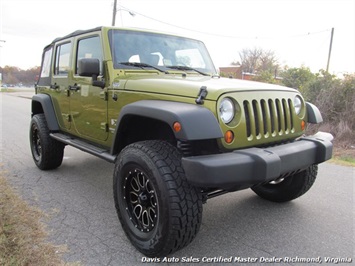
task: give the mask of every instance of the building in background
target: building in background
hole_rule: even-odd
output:
[[[252,80],[252,76],[253,77],[257,75],[252,73],[243,72],[242,67],[241,65],[232,65],[225,67],[221,67],[219,68],[221,76],[231,78],[248,80]]]

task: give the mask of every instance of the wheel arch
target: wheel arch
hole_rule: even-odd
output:
[[[32,97],[32,105],[31,107],[32,117],[37,114],[44,113],[47,123],[48,127],[50,131],[59,131],[59,125],[56,117],[55,112],[52,101],[50,96],[46,94],[37,94]]]
[[[135,141],[126,141],[130,137],[128,133],[132,133],[132,127],[137,132],[142,132],[148,136],[148,138],[139,138],[134,140],[137,141],[156,138],[169,141],[184,140],[202,140],[224,138],[217,120],[211,111],[204,107],[186,103],[164,101],[152,100],[143,100],[126,105],[121,111],[117,122],[117,126],[114,135],[114,140],[111,152],[113,154],[117,154],[127,145]],[[173,124],[178,121],[181,125],[181,130],[177,132],[173,130]]]
[[[126,114],[120,121],[120,123],[115,133],[111,154],[118,154],[123,148],[132,143],[145,140],[152,140],[156,139],[163,140],[170,142],[175,142],[176,139],[172,130],[165,122],[149,117],[144,116],[135,114]]]

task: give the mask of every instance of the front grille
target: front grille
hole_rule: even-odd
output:
[[[246,131],[248,139],[249,140],[274,137],[289,134],[294,132],[293,109],[293,104],[291,99],[278,99],[261,100],[254,100],[250,101],[246,100],[243,103],[246,125]]]

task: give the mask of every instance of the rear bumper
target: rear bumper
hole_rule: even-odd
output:
[[[330,159],[332,156],[332,141],[333,137],[330,133],[319,132],[312,136],[303,137],[291,143],[268,148],[251,148],[233,151],[229,153],[188,157],[181,159],[188,181],[195,186],[206,188],[218,188],[232,191],[235,190],[253,186],[253,185],[274,180],[281,176],[294,171],[305,169],[311,165],[318,164]]]

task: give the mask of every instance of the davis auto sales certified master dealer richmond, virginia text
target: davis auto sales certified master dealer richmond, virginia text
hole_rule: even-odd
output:
[[[325,263],[330,263],[334,264],[343,263],[352,263],[352,258],[348,257],[347,258],[331,257],[324,257],[323,259],[320,257],[306,258],[295,256],[297,257],[243,257],[237,256],[225,257],[221,256],[215,257],[204,257],[200,258],[191,256],[189,257],[180,257],[182,258],[174,257],[154,258],[142,257],[141,262],[146,263],[193,263],[247,263],[316,263],[320,264],[324,262]]]

